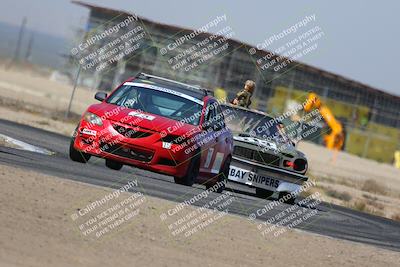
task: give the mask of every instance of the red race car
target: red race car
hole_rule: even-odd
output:
[[[232,134],[226,126],[220,105],[208,90],[195,86],[151,75],[140,73],[134,78],[129,79],[119,86],[108,96],[103,92],[96,93],[95,98],[102,102],[90,106],[83,115],[71,140],[69,155],[73,161],[86,163],[92,155],[105,159],[106,166],[112,169],[119,170],[124,165],[130,165],[156,172],[173,176],[176,183],[191,186],[195,182],[205,184],[207,188],[213,187],[216,191],[222,192],[224,181],[228,177],[233,145],[233,139]]]

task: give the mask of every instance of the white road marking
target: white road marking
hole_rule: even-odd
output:
[[[17,149],[29,151],[38,153],[42,154],[51,155],[55,154],[55,153],[49,150],[32,145],[16,139],[10,137],[2,134],[0,134],[0,139],[3,139],[5,142],[5,146]]]

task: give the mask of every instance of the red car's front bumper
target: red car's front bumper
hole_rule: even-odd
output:
[[[138,127],[132,127],[108,120],[104,120],[102,126],[92,125],[83,120],[79,124],[74,143],[74,148],[80,151],[99,157],[112,160],[156,172],[178,177],[182,177],[186,174],[189,163],[193,153],[186,154],[184,149],[177,149],[178,145],[172,144],[163,144],[160,133],[151,130]],[[128,135],[120,133],[121,127],[130,130],[134,129],[133,134]]]

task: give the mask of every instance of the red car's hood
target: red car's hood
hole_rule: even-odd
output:
[[[93,113],[97,115],[103,119],[101,120],[107,120],[114,121],[130,125],[136,125],[140,127],[145,128],[159,132],[164,131],[176,135],[183,135],[193,129],[197,127],[197,126],[192,125],[184,123],[151,113],[141,112],[137,110],[106,103],[102,103],[100,104],[95,104],[89,107],[88,111]]]

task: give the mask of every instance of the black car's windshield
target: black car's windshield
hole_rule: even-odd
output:
[[[184,98],[184,97],[167,92],[129,85],[123,85],[107,99],[107,103],[113,104],[154,114],[190,124],[195,125],[199,124],[202,107],[203,106],[190,99]]]
[[[271,139],[284,138],[283,134],[279,128],[279,123],[277,122],[271,117],[249,110],[247,110],[226,105],[220,105],[224,111],[226,123],[227,125],[233,132],[238,133],[265,139]]]

